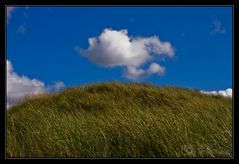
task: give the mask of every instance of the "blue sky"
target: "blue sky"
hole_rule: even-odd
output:
[[[145,38],[153,36],[157,36],[161,41],[170,43],[174,51],[174,56],[153,61],[166,69],[162,75],[155,74],[151,74],[145,78],[139,79],[137,81],[149,82],[159,85],[166,85],[192,88],[202,90],[216,90],[232,88],[232,7],[26,7],[16,7],[8,17],[7,32],[7,58],[12,64],[16,73],[20,76],[24,75],[31,79],[37,79],[49,85],[57,81],[61,81],[67,86],[73,86],[103,81],[118,81],[129,82],[133,80],[123,75],[127,67],[118,66],[112,67],[105,67],[94,62],[85,56],[76,51],[76,47],[86,50],[89,46],[88,39],[94,37],[100,36],[106,28],[117,31],[126,29],[129,37],[137,38],[138,37]],[[146,70],[151,63],[145,63],[140,67]]]

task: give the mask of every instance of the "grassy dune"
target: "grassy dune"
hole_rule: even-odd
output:
[[[11,108],[7,113],[7,157],[119,157],[160,157],[232,157],[232,99],[219,96],[206,95],[194,90],[171,87],[158,87],[147,84],[100,83],[76,88],[70,88],[58,93],[51,95],[43,95],[28,99],[22,103]]]

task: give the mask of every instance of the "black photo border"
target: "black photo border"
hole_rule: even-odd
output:
[[[233,41],[232,48],[232,58],[233,56],[232,65],[233,80],[232,78],[233,98],[232,97],[233,106],[233,114],[232,112],[233,120],[233,158],[220,158],[226,160],[230,159],[234,160],[238,160],[238,144],[239,140],[238,131],[238,121],[239,109],[237,103],[237,92],[238,76],[236,79],[236,66],[237,66],[236,62],[238,54],[238,38],[236,37],[238,33],[238,26],[236,21],[239,21],[238,0],[195,0],[191,1],[187,0],[146,0],[142,1],[130,0],[113,1],[101,0],[79,0],[81,1],[73,0],[36,0],[0,0],[0,22],[1,26],[0,28],[1,50],[0,60],[1,92],[0,104],[1,104],[0,112],[1,130],[1,142],[0,153],[1,159],[6,160],[13,159],[6,157],[6,108],[6,84],[7,86],[6,77],[6,25],[6,7],[9,6],[201,6],[199,7],[208,6],[232,6],[233,10],[232,17],[233,21],[233,30],[232,37]],[[188,159],[221,159],[219,158],[185,158]],[[186,159],[184,158],[166,158],[169,159]],[[81,159],[80,157],[75,159]],[[160,157],[155,159],[161,159]],[[67,158],[61,158],[64,159],[69,159]],[[23,159],[28,159],[27,157]],[[57,157],[53,159],[58,159]]]

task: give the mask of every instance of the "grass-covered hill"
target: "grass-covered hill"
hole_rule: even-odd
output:
[[[99,158],[104,157],[159,157],[232,157],[232,99],[219,96],[215,96],[203,94],[198,91],[173,87],[158,87],[146,84],[101,83],[77,88],[70,88],[55,94],[49,95],[43,95],[28,99],[22,103],[15,106],[7,111],[7,157],[95,157]]]

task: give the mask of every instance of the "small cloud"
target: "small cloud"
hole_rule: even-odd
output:
[[[211,30],[210,34],[225,34],[226,32],[225,28],[222,26],[222,22],[218,19],[214,19],[212,23],[212,32]]]
[[[232,97],[232,90],[233,89],[229,88],[225,90],[213,91],[205,91],[201,90],[200,92],[205,94],[212,95],[220,95],[226,97]]]
[[[160,40],[158,36],[144,37],[132,37],[128,36],[128,32],[126,29],[120,30],[114,30],[106,28],[101,34],[101,35],[97,37],[93,37],[88,39],[89,45],[88,49],[85,50],[78,47],[75,48],[81,55],[90,59],[94,63],[105,68],[122,67],[126,68],[126,70],[123,74],[126,78],[136,80],[155,74],[161,74],[165,72],[165,68],[156,63],[151,62],[158,58],[169,57],[174,57],[174,50],[170,42],[164,42]],[[147,63],[151,63],[149,68],[145,70],[141,67]]]
[[[146,70],[140,68],[129,66],[127,67],[127,71],[124,72],[124,76],[131,80],[139,80],[150,76],[154,74],[156,74],[160,75],[164,74],[165,70],[165,68],[156,63],[151,63],[148,69]]]
[[[152,63],[149,68],[148,70],[149,74],[158,74],[156,73],[160,74],[163,74],[165,71],[165,67],[163,67],[156,63]]]
[[[64,83],[60,81],[61,82],[55,82],[54,85],[51,85],[47,87],[47,91],[50,93],[58,92],[58,91],[62,90],[65,86],[65,84]]]
[[[26,29],[27,30],[25,25],[20,25],[22,26],[19,26],[16,32],[21,34],[25,34],[26,33]]]

